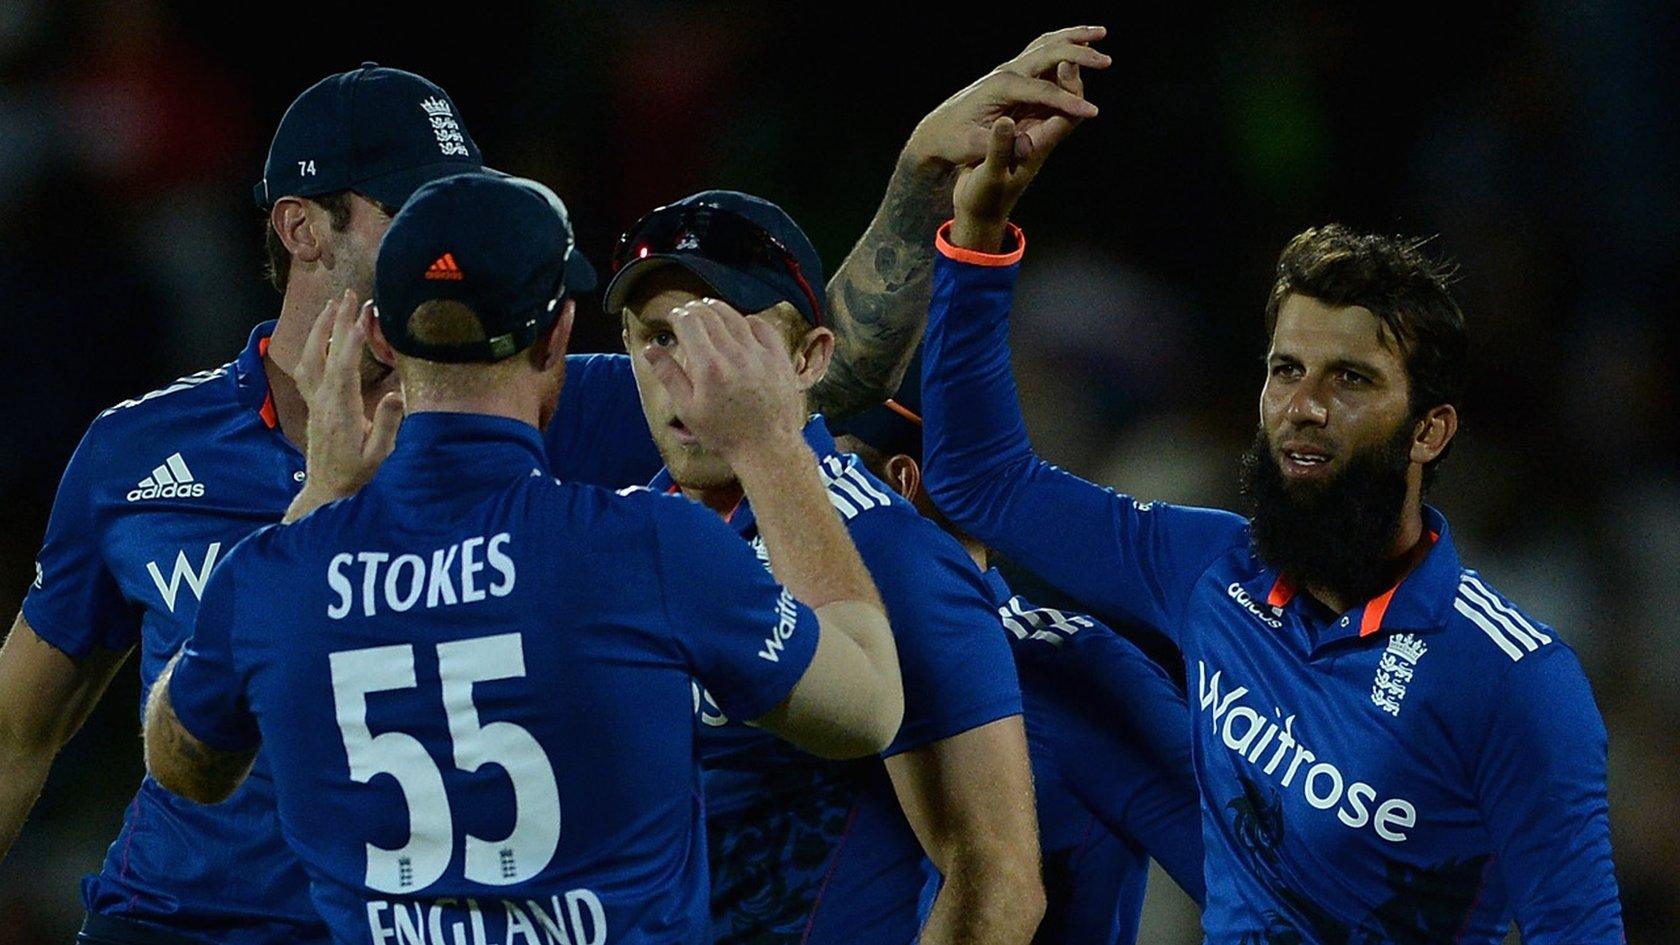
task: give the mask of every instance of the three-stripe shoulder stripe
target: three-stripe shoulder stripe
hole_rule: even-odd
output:
[[[821,461],[820,468],[832,504],[844,518],[849,520],[870,509],[891,505],[891,498],[862,471],[854,465],[842,461],[837,457],[830,456]]]
[[[1550,637],[1492,591],[1472,573],[1465,572],[1461,577],[1458,594],[1454,601],[1454,608],[1473,623],[1513,661],[1521,659],[1524,655],[1552,642]]]
[[[168,387],[145,394],[137,398],[123,401],[100,413],[101,418],[122,410],[134,407],[152,400],[193,388],[226,375],[229,368],[223,367],[196,373],[179,379]]]
[[[1059,647],[1080,630],[1093,627],[1094,623],[1089,618],[1046,607],[1028,609],[1023,606],[1022,598],[1015,596],[998,611],[1004,625],[1018,640],[1037,639]]]

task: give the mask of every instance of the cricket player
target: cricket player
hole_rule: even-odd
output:
[[[1040,945],[1129,945],[1136,943],[1151,857],[1200,905],[1204,898],[1199,799],[1192,770],[1188,706],[1178,685],[1133,643],[1088,616],[1033,604],[1010,590],[985,546],[956,530],[932,505],[920,484],[923,455],[920,386],[920,356],[893,399],[835,424],[837,448],[858,456],[873,474],[958,540],[983,575],[999,622],[993,626],[1011,645],[1021,684],[1040,835],[1047,912],[1033,940]]]
[[[1606,802],[1606,732],[1577,657],[1552,628],[1525,612],[1460,560],[1445,517],[1422,500],[1457,432],[1466,358],[1464,319],[1439,268],[1411,241],[1323,225],[1300,233],[1283,251],[1265,313],[1270,336],[1258,429],[1242,473],[1253,517],[1139,501],[1092,485],[1038,460],[1028,442],[1009,369],[1006,316],[1026,239],[1007,217],[1036,166],[1011,160],[1007,118],[989,157],[958,184],[955,221],[938,232],[939,260],[927,334],[924,375],[928,494],[957,526],[1110,618],[1152,628],[1177,642],[1186,660],[1207,856],[1205,930],[1212,943],[1499,943],[1514,919],[1528,945],[1609,945],[1623,940]]]
[[[353,945],[394,941],[446,945],[470,927],[477,941],[538,940],[539,930],[571,943],[703,943],[710,929],[690,681],[699,678],[729,710],[826,757],[872,754],[894,738],[903,705],[890,626],[869,577],[828,501],[801,433],[804,399],[769,327],[712,319],[727,341],[694,358],[690,419],[727,450],[762,513],[767,546],[785,589],[715,517],[682,501],[640,490],[621,494],[551,478],[539,431],[556,407],[575,306],[568,293],[593,288],[594,274],[544,197],[513,181],[467,173],[423,186],[394,219],[378,255],[374,314],[361,326],[350,295],[305,357],[325,362],[311,402],[309,503],[343,498],[290,525],[266,526],[239,544],[210,577],[194,633],[155,683],[146,712],[147,769],[162,786],[201,803],[219,803],[243,780],[259,744],[267,748],[282,832],[309,872],[314,901],[338,942]],[[364,444],[359,363],[364,343],[395,370],[408,414],[389,459],[377,426]]]
[[[238,358],[112,408],[94,422],[64,474],[33,583],[0,656],[0,856],[16,836],[60,748],[80,727],[130,650],[139,647],[141,683],[148,688],[190,631],[208,575],[222,555],[257,527],[277,521],[304,486],[307,407],[294,379],[311,326],[347,289],[371,297],[375,252],[392,215],[422,182],[480,167],[479,151],[449,94],[420,76],[371,64],[321,80],[291,104],[276,133],[255,198],[267,215],[270,276],[284,297],[277,320],[259,325]],[[876,217],[826,290],[837,356],[812,398],[828,410],[843,413],[879,400],[895,387],[917,338],[930,290],[933,251],[922,235],[948,215],[956,167],[979,160],[993,116],[1023,114],[1020,148],[1027,149],[1049,110],[1089,106],[1038,76],[1045,62],[1082,56],[1101,28],[1075,28],[1050,34],[928,113],[905,144]],[[189,804],[145,778],[99,873],[83,881],[86,944],[173,942],[260,945],[326,942],[327,933],[308,899],[305,876],[277,832],[268,767],[260,755],[251,776],[227,802],[209,807]],[[646,435],[628,358],[572,355],[558,412],[544,433],[554,472],[563,479],[618,487],[646,481],[663,463]],[[364,401],[370,417],[392,388],[389,366],[364,360]],[[382,423],[398,419],[393,404]]]
[[[878,762],[836,763],[785,746],[748,726],[707,692],[699,692],[702,754],[712,866],[714,943],[907,943],[917,940],[919,899],[929,858],[948,880],[920,941],[1027,943],[1043,911],[1030,777],[1017,679],[980,574],[955,543],[836,446],[819,414],[804,427],[833,504],[823,516],[843,518],[893,617],[906,695],[904,726]],[[692,310],[771,323],[784,339],[783,353],[807,388],[826,370],[833,345],[812,280],[820,279],[821,261],[798,225],[774,204],[734,191],[707,191],[651,212],[624,234],[605,301],[621,317],[650,431],[668,464],[649,488],[686,496],[712,510],[756,550],[763,545],[763,526],[734,466],[689,421],[690,409],[666,378],[680,369],[692,375],[714,342],[684,327]]]

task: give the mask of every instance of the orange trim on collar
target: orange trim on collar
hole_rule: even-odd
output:
[[[1020,262],[1024,255],[1026,241],[1023,230],[1014,223],[1008,223],[1007,235],[1014,238],[1015,248],[1008,253],[994,254],[956,246],[949,241],[949,234],[955,220],[950,220],[941,225],[936,232],[936,249],[940,254],[959,262],[988,267],[1007,267]]]
[[[271,388],[266,391],[264,402],[260,409],[260,415],[267,428],[271,430],[278,428],[279,423],[272,390]],[[266,338],[259,339],[258,346],[259,358],[266,358],[270,346],[271,338]]]
[[[1394,595],[1404,581],[1404,577],[1385,592],[1367,603],[1362,617],[1359,636],[1363,638],[1376,632],[1381,629],[1383,619]],[[1439,533],[1431,530],[1429,534],[1431,548],[1439,539]]]
[[[1274,607],[1283,607],[1288,605],[1297,593],[1296,587],[1281,575],[1276,580],[1267,597],[1268,605]]]
[[[1361,638],[1371,635],[1381,628],[1382,621],[1387,609],[1399,587],[1398,583],[1387,591],[1367,603],[1361,621],[1360,634]]]

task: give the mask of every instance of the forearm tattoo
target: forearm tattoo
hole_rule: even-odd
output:
[[[836,334],[836,353],[828,372],[812,393],[814,408],[832,418],[851,414],[886,399],[895,392],[922,333],[930,301],[935,229],[950,215],[955,174],[951,168],[926,168],[902,156],[889,182],[885,197],[870,225],[827,286],[828,324]]]

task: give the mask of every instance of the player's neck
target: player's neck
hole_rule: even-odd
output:
[[[739,506],[744,497],[744,492],[739,482],[733,480],[726,484],[704,487],[679,486],[684,496],[700,503],[711,509],[727,521]]]
[[[1391,588],[1403,580],[1427,555],[1434,542],[1425,535],[1420,496],[1415,492],[1408,496],[1402,511],[1400,525],[1390,549],[1391,575]],[[1343,614],[1365,603],[1365,600],[1353,600],[1331,589],[1309,583],[1306,587],[1308,593],[1336,613]]]
[[[959,536],[959,540],[964,549],[982,572],[989,571],[989,549],[982,543],[972,538],[965,536]]]
[[[283,298],[282,305],[264,360],[264,366],[279,428],[288,441],[301,451],[306,449],[308,411],[306,402],[293,378],[310,331],[332,295],[327,286],[316,287],[300,273],[295,272]],[[364,408],[369,416],[388,388],[384,386],[364,391]]]
[[[403,387],[406,414],[431,412],[465,414],[505,418],[522,422],[534,427],[540,427],[540,407],[534,402],[527,402],[501,394],[476,394],[462,393],[450,395],[429,394],[421,393],[406,383]]]

